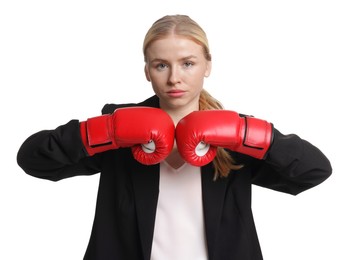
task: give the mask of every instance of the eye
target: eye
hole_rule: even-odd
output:
[[[160,63],[156,65],[156,68],[159,70],[163,70],[168,67],[168,65],[163,63]]]
[[[193,66],[195,64],[192,62],[188,61],[184,63],[184,66],[188,68]]]

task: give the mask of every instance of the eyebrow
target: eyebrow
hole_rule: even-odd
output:
[[[181,61],[192,59],[197,59],[197,56],[193,55],[189,55],[189,56],[184,57],[178,60]],[[167,63],[168,61],[164,59],[158,58],[156,58],[150,61],[151,62],[162,62]]]

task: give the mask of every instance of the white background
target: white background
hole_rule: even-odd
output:
[[[297,196],[293,196],[255,187],[253,191],[253,210],[265,260],[341,260],[345,259],[344,166],[344,140],[345,34],[345,9],[342,0],[238,1],[179,1],[79,1],[75,0],[45,1],[3,0],[0,5],[0,80],[1,130],[0,219],[0,259],[71,260],[82,259],[88,242],[94,215],[99,176],[73,178],[54,183],[27,176],[16,164],[16,154],[20,145],[29,135],[40,130],[54,128],[72,119],[84,119],[98,114],[105,103],[139,102],[153,94],[150,85],[145,79],[143,71],[142,41],[147,30],[155,20],[166,14],[188,14],[207,31],[213,58],[213,70],[204,87],[221,101],[226,108],[269,120],[283,133],[295,133],[319,147],[331,161],[334,174],[324,183]]]

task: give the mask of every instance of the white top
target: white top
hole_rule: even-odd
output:
[[[151,260],[207,260],[207,255],[206,242],[204,224],[202,200],[201,178],[200,167],[196,167],[186,163],[176,170],[167,163],[164,160],[160,165],[160,172],[159,195],[156,216],[152,249]]]

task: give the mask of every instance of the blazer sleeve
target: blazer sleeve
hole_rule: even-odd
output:
[[[55,181],[79,175],[91,175],[100,172],[103,153],[96,154],[90,157],[85,150],[81,139],[79,121],[77,120],[72,120],[64,125],[62,125],[53,130],[46,130],[38,132],[26,139],[19,149],[17,156],[17,164],[28,174],[40,178]],[[105,104],[102,109],[102,114],[108,114],[112,113],[118,108],[123,107],[144,106],[159,107],[159,98],[155,95],[139,103],[115,104]]]
[[[53,130],[44,130],[36,133],[27,138],[20,147],[17,156],[17,163],[26,173],[35,177],[56,181],[66,178],[78,175],[89,175],[97,173],[100,169],[99,165],[100,155],[88,156],[85,150],[81,140],[79,124],[79,120],[72,120],[65,124],[60,126]]]
[[[331,163],[323,153],[316,147],[307,141],[294,134],[284,135],[274,128],[274,139],[265,160],[254,160],[254,166],[252,183],[257,185],[274,190],[296,195],[321,183],[327,179],[331,175],[332,171]]]

